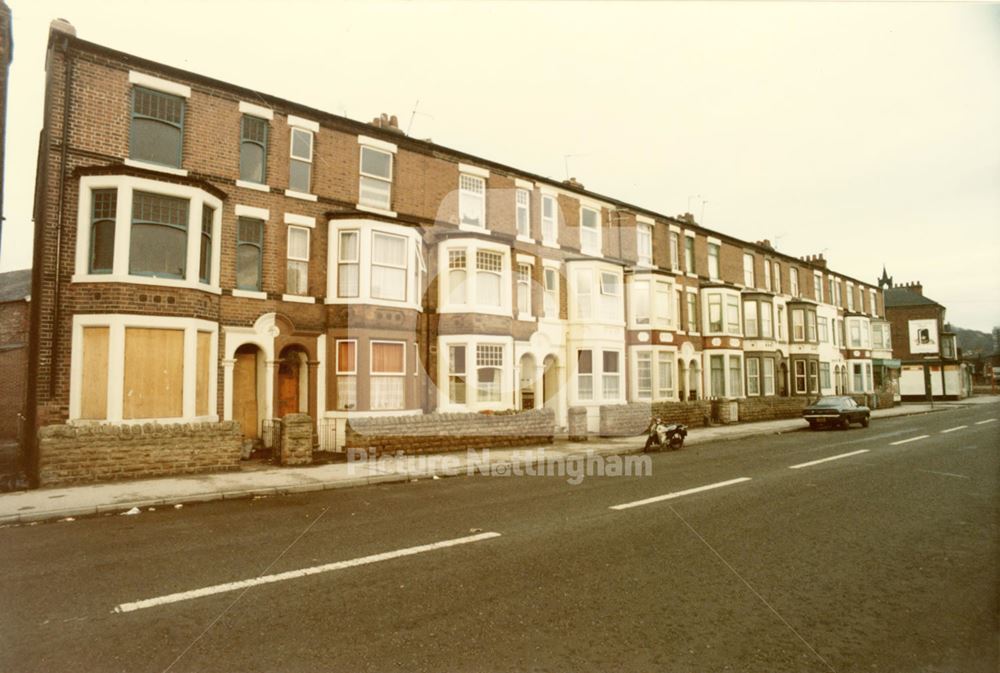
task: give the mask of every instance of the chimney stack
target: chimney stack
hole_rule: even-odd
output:
[[[381,113],[379,117],[374,118],[370,123],[372,126],[396,133],[402,134],[403,132],[398,126],[398,119],[396,115],[389,115],[385,113]]]
[[[581,190],[585,189],[583,184],[578,181],[575,177],[571,177],[568,179],[563,181],[563,184],[574,188],[581,189]]]

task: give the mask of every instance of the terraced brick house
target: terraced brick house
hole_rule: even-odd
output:
[[[584,407],[590,431],[598,430],[604,408],[631,404],[728,402],[813,397],[824,392],[873,393],[871,322],[883,315],[879,289],[828,269],[823,257],[790,258],[765,242],[750,243],[701,227],[691,216],[671,217],[589,191],[576,180],[558,181],[404,135],[388,115],[363,123],[79,40],[66,25],[57,25],[50,35],[44,132],[38,185],[32,411],[35,426],[236,421],[247,439],[260,440],[271,420],[302,411],[314,418],[321,448],[342,449],[349,420],[447,413],[484,414],[530,409],[551,414],[550,426],[566,427],[569,407]]]

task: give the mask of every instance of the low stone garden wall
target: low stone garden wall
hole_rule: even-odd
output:
[[[436,413],[416,415],[350,418],[344,435],[346,450],[365,449],[377,454],[402,452],[412,454],[480,448],[506,448],[551,443],[553,439],[555,419],[554,411],[547,409],[489,414],[471,413]]]
[[[743,422],[748,422],[774,420],[792,418],[800,418],[803,410],[815,398],[797,397],[752,397],[738,400],[738,421]]]
[[[659,417],[669,423],[682,423],[690,427],[701,427],[708,424],[711,414],[711,402],[706,400],[688,402],[664,402],[646,403],[636,402],[619,405],[605,405],[600,407],[599,426],[599,434],[604,437],[623,436],[635,436],[645,432],[652,418]]]
[[[42,487],[196,473],[225,471],[239,469],[242,436],[237,422],[227,422],[161,425],[156,423],[128,425],[88,425],[84,426],[56,425],[42,427],[38,432],[39,480]]]

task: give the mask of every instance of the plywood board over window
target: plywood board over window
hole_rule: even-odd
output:
[[[195,413],[199,416],[205,416],[209,414],[209,386],[211,333],[199,331],[197,335],[196,391],[196,406]]]
[[[80,418],[90,420],[102,420],[107,418],[107,396],[109,331],[109,327],[84,327],[83,332],[83,364],[82,379],[86,386],[86,392],[82,396]]]
[[[183,416],[183,389],[184,331],[167,329],[125,328],[124,392],[123,419],[174,418]]]

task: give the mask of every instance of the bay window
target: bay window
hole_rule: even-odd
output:
[[[603,321],[610,322],[617,322],[622,320],[622,305],[621,278],[617,273],[611,272],[600,272],[600,317]]]
[[[739,298],[734,295],[726,295],[726,316],[727,332],[730,334],[741,334],[740,326],[739,303]]]
[[[673,398],[675,393],[674,378],[674,362],[675,356],[673,352],[665,351],[659,351],[657,355],[657,394],[660,399],[666,399]]]
[[[213,226],[215,211],[216,210],[204,204],[202,211],[202,220],[199,255],[199,281],[206,284],[211,283],[212,273],[212,248]]]
[[[722,294],[713,293],[708,295],[708,316],[709,324],[708,333],[722,333],[723,329],[722,304]]]
[[[635,366],[634,398],[640,400],[664,400],[673,399],[675,394],[674,375],[674,365],[675,353],[664,349],[654,348],[633,350]]]
[[[764,395],[774,395],[775,391],[774,382],[775,369],[774,360],[771,358],[763,358],[763,389]]]
[[[807,376],[806,372],[807,364],[805,360],[794,360],[794,380],[795,392],[798,394],[807,394]]]
[[[643,400],[651,400],[653,391],[652,352],[648,350],[635,352],[636,362],[636,398]]]
[[[813,394],[819,394],[818,371],[818,363],[815,361],[809,361],[809,392]]]
[[[633,306],[633,317],[636,325],[649,326],[650,322],[650,294],[649,281],[634,281],[631,283]]]
[[[748,301],[744,303],[744,310],[745,336],[749,338],[755,338],[759,336],[758,329],[758,317],[757,315],[758,303],[754,301]]]
[[[105,274],[112,273],[113,267],[117,203],[117,189],[102,189],[92,191],[92,205],[89,262],[88,267],[90,273],[96,273]]]
[[[466,250],[461,249],[459,250],[449,250],[448,255],[448,285],[450,302],[456,304],[465,304],[467,295],[466,292],[467,268]]]
[[[748,357],[746,361],[747,391],[747,396],[758,396],[760,393],[760,358],[752,357]]]
[[[575,273],[576,294],[576,318],[579,320],[588,320],[592,318],[593,308],[593,272],[589,269],[579,270]]]
[[[370,405],[371,410],[396,410],[403,409],[405,404],[405,342],[371,341]]]
[[[373,230],[372,235],[371,266],[371,298],[398,301],[405,301],[407,296],[407,239],[401,236],[393,235]]]
[[[713,398],[721,398],[725,397],[725,384],[724,361],[725,357],[722,355],[709,355],[710,367],[710,393]]]
[[[729,362],[729,397],[742,397],[743,379],[741,356],[735,355],[728,356]]]
[[[862,363],[854,363],[852,368],[853,372],[853,387],[852,392],[859,393],[864,393],[864,383],[863,368]]]
[[[772,322],[772,315],[773,307],[770,302],[761,302],[759,307],[760,315],[760,335],[762,338],[769,339],[773,337]]]

